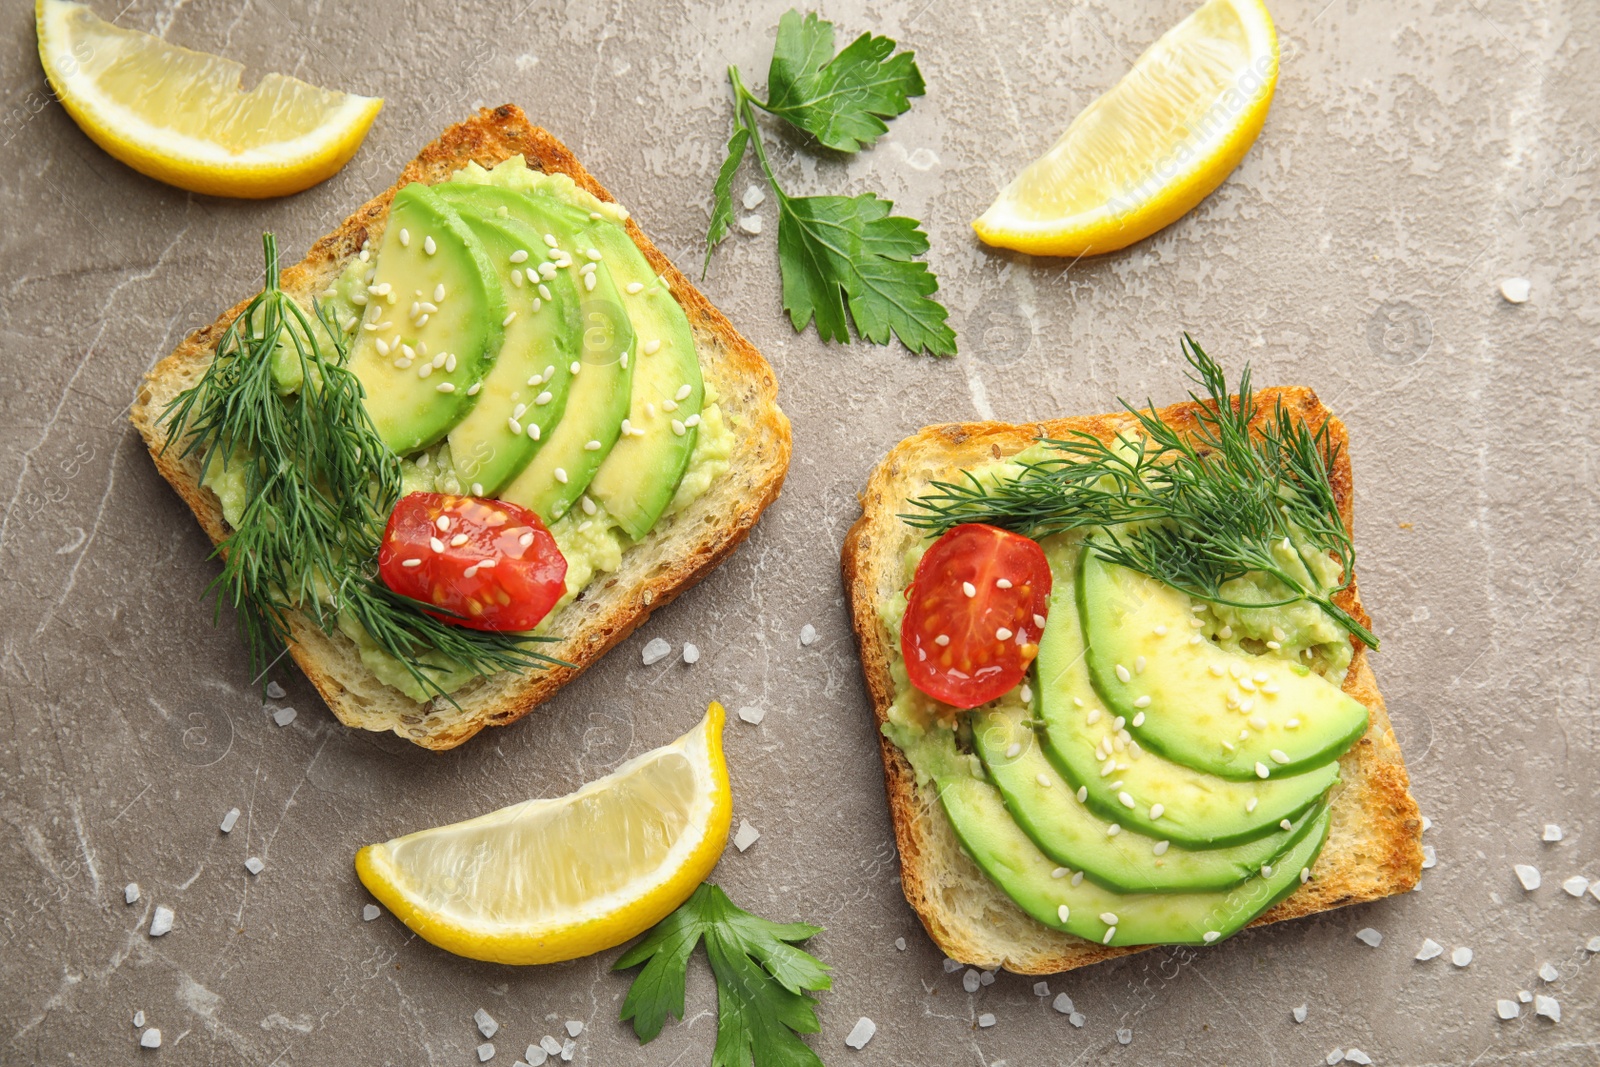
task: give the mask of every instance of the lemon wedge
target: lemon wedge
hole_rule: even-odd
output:
[[[102,21],[86,5],[65,0],[36,0],[36,22],[40,59],[55,95],[84,132],[111,155],[148,176],[193,192],[240,198],[263,198],[296,193],[333,175],[355,154],[384,101],[330,91],[278,74],[266,74],[250,92],[241,91],[242,64],[223,58],[170,45],[160,39]]]
[[[474,959],[511,964],[551,963],[576,958],[616,946],[659,922],[681,904],[710,872],[724,848],[731,816],[731,797],[721,741],[725,712],[714,702],[699,725],[673,743],[630,760],[611,773],[561,798],[529,800],[467,821],[426,830],[359,850],[354,863],[359,877],[373,895],[419,936],[447,951]]]
[[[1259,133],[1269,109],[1278,74],[1277,38],[1271,18],[1261,0],[1210,0],[1154,43],[1114,87],[1084,109],[1049,151],[1022,171],[973,225],[983,242],[1036,255],[1079,256],[1115,251],[1155,233],[1192,209],[1234,170]]]

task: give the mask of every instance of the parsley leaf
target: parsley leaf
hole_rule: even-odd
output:
[[[797,331],[803,329],[815,315],[819,334],[826,340],[849,341],[845,320],[846,302],[858,333],[877,344],[887,344],[893,332],[909,350],[954,354],[955,334],[946,323],[947,310],[931,298],[939,284],[925,264],[911,258],[927,252],[929,242],[914,219],[889,215],[893,203],[869,193],[854,197],[825,196],[790,198],[780,194],[779,242],[785,306]]]
[[[897,337],[910,351],[944,356],[956,354],[956,335],[947,322],[948,312],[932,295],[939,289],[937,278],[918,257],[929,251],[929,241],[917,220],[889,215],[894,204],[876,195],[789,197],[779,185],[760,136],[756,109],[762,109],[815,136],[821,144],[852,153],[873,143],[887,128],[884,121],[906,111],[910,98],[925,92],[912,52],[894,53],[895,41],[865,33],[836,56],[833,52],[833,25],[814,14],[803,16],[792,9],[781,18],[769,74],[769,99],[764,103],[746,88],[737,67],[727,69],[734,94],[734,129],[715,183],[704,272],[717,245],[726,238],[734,213],[731,185],[751,146],[779,207],[778,241],[784,306],[797,333],[814,320],[823,340],[850,343],[853,333],[881,345]]]
[[[911,97],[924,95],[925,86],[912,52],[893,54],[897,43],[889,38],[864,33],[837,55],[833,54],[833,25],[813,13],[803,16],[791,9],[781,17],[768,77],[768,99],[763,108],[813,135],[825,146],[852,154],[871,144],[888,129],[884,121],[908,110]]]
[[[814,1000],[805,993],[831,987],[828,966],[794,945],[821,931],[808,924],[777,924],[737,908],[716,884],[705,883],[683,904],[615,962],[614,971],[644,965],[626,995],[620,1019],[631,1020],[641,1044],[656,1038],[668,1016],[684,1017],[686,966],[695,946],[703,937],[718,991],[718,1025],[712,1067],[821,1067],[821,1059],[796,1035],[819,1031]]]
[[[714,185],[714,204],[707,236],[707,249],[702,271],[702,278],[709,265],[711,256],[717,245],[725,239],[733,219],[732,182],[746,154],[751,131],[742,124],[736,128],[727,145],[727,154]]]

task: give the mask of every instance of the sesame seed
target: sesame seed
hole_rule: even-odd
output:
[[[627,285],[626,290],[630,295],[635,295],[642,291],[643,285],[638,282],[632,282]]]
[[[399,232],[399,239],[402,247],[408,247],[409,245],[410,236],[408,230],[403,227]]]
[[[420,566],[423,561],[419,558],[411,558],[402,561],[402,566],[408,568],[412,568]]]
[[[483,384],[481,383],[475,383],[467,390],[466,395],[469,396],[474,396],[478,394]]]
[[[1059,921],[1065,923],[1069,921],[1070,917],[1070,909],[1067,904],[1058,905],[1057,913]],[[1065,873],[1063,869],[1056,869],[1063,874]]]
[[[422,314],[414,320],[414,326],[419,329],[426,325],[430,317],[430,315],[426,313]]]
[[[552,300],[553,297],[547,285],[542,283],[537,287],[541,298],[545,300]]]
[[[1087,724],[1092,726],[1098,722],[1101,716],[1101,709],[1092,709],[1087,713],[1086,720]]]
[[[995,635],[996,639],[1003,642],[1008,640],[1013,636],[1013,632],[1007,628],[1002,627],[997,629]]]
[[[1208,931],[1203,934],[1203,940],[1208,944],[1212,943],[1219,939],[1221,935],[1219,931]]]
[[[535,406],[543,406],[548,404],[552,399],[552,393],[548,390],[540,392],[535,398],[534,401]]]
[[[429,544],[433,552],[442,554],[445,550],[444,542],[437,537],[430,537]]]
[[[1119,663],[1114,666],[1115,674],[1121,682],[1126,683],[1131,680],[1131,673],[1127,667]]]
[[[1147,664],[1147,660],[1145,656],[1141,655],[1135,658],[1134,671],[1135,674],[1142,674],[1146,668]]]
[[[590,440],[584,444],[585,450],[592,451],[598,451],[603,447],[601,442],[598,440]]]
[[[686,428],[681,421],[675,419],[671,421],[671,427],[674,434],[678,436],[684,436],[686,433]]]
[[[1286,831],[1292,829],[1292,822],[1286,818],[1280,821],[1280,828]]]
[[[1036,780],[1039,785],[1044,788],[1050,788],[1051,784],[1049,778],[1042,772],[1036,775]]]
[[[563,484],[567,484],[569,479],[566,471],[562,468],[557,467],[554,471],[554,477],[557,482]]]
[[[457,359],[455,353],[449,353],[445,356],[444,363],[444,369],[448,372],[455,372],[457,365]]]
[[[963,582],[962,588],[964,593],[968,598],[972,598],[976,596],[976,589],[972,582]]]
[[[1036,627],[1042,630],[1046,624],[1046,620],[1043,615],[1035,613],[1032,617]]]
[[[693,390],[690,384],[685,383],[681,385],[674,395],[675,401],[681,402],[687,399],[691,394]]]
[[[1290,762],[1290,757],[1285,753],[1278,749],[1272,749],[1269,753],[1270,758],[1275,762],[1279,764],[1286,764]]]
[[[1271,865],[1263,865],[1261,868],[1261,873],[1262,877],[1267,878],[1271,877],[1273,869]]]
[[[558,247],[558,242],[554,235],[549,233],[543,234],[543,241],[548,247],[553,249]]]
[[[595,276],[591,273],[583,276],[583,283],[586,291],[592,292],[596,286]]]
[[[1167,627],[1163,624],[1156,626],[1152,632],[1157,636],[1165,636],[1167,633]]]
[[[1258,761],[1255,764],[1255,772],[1258,778],[1265,779],[1269,777],[1270,771],[1266,765]]]
[[[1246,802],[1246,810],[1248,814],[1254,811],[1258,802],[1258,798],[1252,797]]]
[[[1106,829],[1106,836],[1111,837],[1117,836],[1121,832],[1121,828],[1119,824],[1113,823]]]
[[[1136,728],[1142,726],[1146,717],[1144,712],[1140,710],[1134,717],[1131,724]],[[1145,700],[1149,698],[1141,698]]]
[[[1145,708],[1150,706],[1152,698],[1146,694],[1135,699],[1133,703],[1135,708]]]
[[[423,245],[425,253],[430,256],[436,253],[437,249],[437,245],[432,236],[426,236]]]
[[[1125,792],[1118,793],[1118,800],[1125,808],[1132,809],[1135,807],[1135,802],[1129,793]]]
[[[436,391],[447,394],[455,392],[455,384],[448,382],[442,382],[436,386]]]
[[[540,426],[536,423],[532,423],[527,426],[526,431],[527,435],[531,440],[540,441],[542,433]]]
[[[661,343],[659,339],[653,339],[646,342],[642,347],[644,354],[649,355],[653,355],[659,350]]]
[[[620,356],[619,362],[622,369],[627,369],[629,362],[629,354],[625,350]]]
[[[594,501],[586,495],[580,497],[580,504],[581,508],[586,515],[592,516],[596,514],[598,509]]]
[[[1001,589],[1011,589],[1011,578],[996,578],[993,583]]]
[[[390,352],[390,347],[382,338],[376,338],[374,344],[380,356],[388,356]]]
[[[465,533],[458,533],[452,537],[448,543],[452,547],[459,547],[467,543],[470,539],[469,535]]]
[[[508,427],[511,433],[516,435],[520,435],[524,432],[524,428],[515,416],[508,418]]]
[[[950,645],[950,637],[946,634],[939,634],[935,639],[935,643],[942,647]]]
[[[503,319],[501,325],[504,327],[509,326],[515,319],[517,315],[517,311],[510,311]]]
[[[519,537],[519,544],[524,548],[530,547],[534,539],[534,534],[532,530],[529,530]]]

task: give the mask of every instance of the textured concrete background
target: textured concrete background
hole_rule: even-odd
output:
[[[234,632],[209,621],[207,542],[146,458],[123,413],[142,373],[184,335],[258,285],[258,232],[271,226],[294,257],[392,176],[425,140],[479,103],[516,102],[573,148],[681,265],[696,262],[729,115],[724,65],[762,85],[779,0],[591,4],[202,2],[128,5],[123,24],[389,101],[366,145],[344,173],[293,200],[256,204],[197,198],[143,179],[102,154],[47,97],[25,4],[4,14],[0,148],[0,570],[4,583],[0,764],[0,1062],[18,1063],[470,1064],[479,1006],[501,1019],[499,1064],[570,1017],[587,1021],[575,1063],[707,1064],[714,1035],[710,976],[696,964],[689,1016],[643,1050],[615,1018],[627,984],[600,958],[529,970],[482,965],[436,952],[387,916],[366,924],[350,858],[360,844],[573,787],[690,726],[710,698],[769,709],[762,726],[728,725],[736,812],[763,832],[748,853],[730,852],[715,876],[746,907],[827,926],[813,947],[837,969],[813,1044],[830,1064],[1311,1063],[1355,1045],[1381,1064],[1600,1063],[1600,963],[1581,946],[1600,931],[1600,898],[1570,899],[1557,884],[1574,873],[1600,879],[1596,686],[1597,232],[1600,10],[1584,0],[1276,1],[1283,74],[1264,133],[1238,172],[1191,216],[1125,253],[1071,265],[985,251],[965,223],[1150,41],[1190,9],[1187,0],[983,3],[913,0],[827,7],[843,38],[871,28],[915,48],[930,91],[875,149],[845,164],[768,136],[792,192],[882,191],[925,224],[963,355],[945,363],[793,334],[780,310],[770,198],[763,236],[733,235],[704,287],[776,366],[797,446],[786,492],[734,559],[543,710],[443,756],[340,727],[293,670],[278,675],[299,718],[279,729],[261,707]],[[975,417],[1026,419],[1107,409],[1118,395],[1175,400],[1177,336],[1185,328],[1231,367],[1251,359],[1259,381],[1312,384],[1351,427],[1362,589],[1385,645],[1376,662],[1439,860],[1415,895],[1244,934],[1205,953],[1156,951],[1053,979],[1089,1020],[1075,1030],[1012,975],[966,995],[903,904],[865,699],[837,583],[837,551],[868,469],[898,439],[926,422]],[[1493,1004],[1523,988],[1557,996],[1564,1020],[1497,1021]],[[652,637],[699,644],[702,661],[640,667],[639,647]],[[1469,968],[1411,960],[1423,937],[1476,952]],[[175,930],[157,941],[143,933],[153,904],[176,909]],[[135,1009],[166,1035],[159,1053],[136,1050]],[[842,1044],[861,1014],[880,1026],[863,1053]],[[1541,866],[1546,886],[1525,894],[1511,873],[1517,861]],[[1527,305],[1502,302],[1499,280],[1531,278]],[[216,827],[231,806],[246,812],[230,837]],[[1561,844],[1539,842],[1545,821],[1565,827]],[[1367,925],[1385,934],[1377,949],[1353,937]],[[145,899],[126,907],[121,886],[137,880]]]

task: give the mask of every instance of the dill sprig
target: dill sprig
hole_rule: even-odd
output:
[[[233,532],[216,548],[224,566],[211,586],[219,617],[223,603],[232,605],[254,669],[264,672],[291,637],[289,617],[297,611],[331,634],[342,612],[352,618],[428,692],[446,695],[433,676],[449,669],[427,661],[433,652],[478,674],[561,663],[527,647],[546,638],[459,628],[422,611],[427,606],[392,591],[376,577],[376,557],[386,520],[401,492],[400,460],[378,436],[364,405],[362,384],[346,366],[348,346],[331,308],[314,300],[314,319],[280,288],[275,235],[264,232],[265,286],[226,330],[202,379],[169,402],[160,419],[168,427],[164,449],[182,440],[181,457],[197,456],[204,472],[213,464],[242,464],[247,503]],[[283,386],[298,370],[298,386]],[[325,356],[318,330],[332,353]]]
[[[960,482],[934,481],[931,492],[910,502],[920,511],[900,516],[911,526],[938,534],[967,521],[987,523],[1039,538],[1082,528],[1102,528],[1094,547],[1105,559],[1149,576],[1203,601],[1241,608],[1270,607],[1306,601],[1316,604],[1344,629],[1375,650],[1379,639],[1332,599],[1352,581],[1356,551],[1337,506],[1328,475],[1338,455],[1326,424],[1314,430],[1290,414],[1281,400],[1258,429],[1249,366],[1241,372],[1236,397],[1231,397],[1223,370],[1186,334],[1181,348],[1200,393],[1190,391],[1196,424],[1186,433],[1164,422],[1148,400],[1144,410],[1122,402],[1138,423],[1140,433],[1124,433],[1111,442],[1076,430],[1065,439],[1040,439],[1057,456],[1025,463],[1016,478],[980,478],[968,470]],[[1289,597],[1269,602],[1231,600],[1222,592],[1225,583],[1252,573],[1271,575],[1289,591]],[[1325,590],[1296,554],[1282,551],[1287,541],[1337,559],[1343,575],[1338,586]]]

